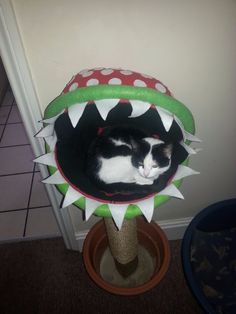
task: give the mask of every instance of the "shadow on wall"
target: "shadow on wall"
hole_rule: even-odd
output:
[[[2,62],[1,57],[0,58],[0,103],[1,103],[4,97],[9,84],[7,76]]]

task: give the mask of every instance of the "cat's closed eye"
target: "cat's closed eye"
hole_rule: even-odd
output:
[[[151,168],[156,168],[160,167],[156,164],[151,166],[153,167]]]
[[[144,167],[144,166],[143,162],[138,162],[138,166],[143,167]]]

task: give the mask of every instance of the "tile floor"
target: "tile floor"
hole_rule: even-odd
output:
[[[41,175],[36,166],[32,161],[34,158],[33,153],[23,126],[20,115],[11,90],[8,90],[3,101],[0,105],[0,241],[12,240],[11,241],[29,238],[35,238],[48,237],[60,235],[44,185],[41,182]]]

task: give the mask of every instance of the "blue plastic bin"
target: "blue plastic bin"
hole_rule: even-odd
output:
[[[186,280],[192,292],[206,313],[211,314],[215,313],[236,314],[236,199],[230,199],[212,205],[204,209],[193,218],[184,235],[181,252],[182,256],[182,264]]]

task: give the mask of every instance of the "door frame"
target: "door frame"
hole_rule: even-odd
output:
[[[39,156],[45,153],[43,141],[33,136],[41,129],[38,121],[42,120],[42,114],[30,69],[25,53],[14,10],[10,0],[0,0],[0,53],[17,105],[32,148],[35,156]],[[75,233],[68,209],[69,208],[60,209],[60,196],[54,186],[49,185],[45,185],[53,209],[54,215],[58,224],[61,234],[68,249],[79,250],[78,241],[76,240]],[[40,170],[44,178],[48,176],[47,168],[43,165],[39,165]]]

